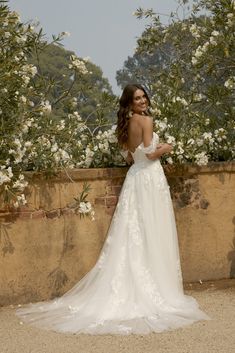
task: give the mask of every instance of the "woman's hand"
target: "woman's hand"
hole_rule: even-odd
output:
[[[163,150],[164,148],[164,153],[162,154],[168,154],[169,153],[173,150],[173,146],[171,144],[165,143],[162,145]]]

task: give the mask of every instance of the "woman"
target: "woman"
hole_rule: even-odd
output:
[[[25,321],[41,327],[63,332],[98,334],[123,334],[136,333],[143,334],[173,329],[204,319],[210,318],[200,310],[195,299],[183,294],[182,280],[175,222],[168,184],[159,159],[162,155],[171,151],[172,147],[168,144],[159,144],[158,137],[153,131],[153,120],[148,114],[150,102],[144,88],[138,85],[127,85],[124,90],[120,100],[120,107],[118,114],[117,134],[119,143],[124,150],[128,162],[135,161],[129,169],[121,191],[119,199],[107,236],[106,241],[96,265],[68,292],[60,298],[49,302],[33,304],[18,310],[17,314]]]

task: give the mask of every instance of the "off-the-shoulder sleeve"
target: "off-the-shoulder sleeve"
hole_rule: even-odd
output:
[[[155,151],[157,146],[158,141],[158,137],[157,134],[153,133],[153,135],[150,145],[145,147],[143,143],[140,143],[142,144],[138,147],[145,153],[151,153]]]

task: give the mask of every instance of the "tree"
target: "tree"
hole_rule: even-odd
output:
[[[88,60],[85,59],[87,69],[89,74],[79,77],[79,80],[75,80],[70,90],[70,94],[75,98],[73,104],[77,103],[77,107],[81,116],[85,119],[92,114],[93,121],[96,118],[94,113],[101,102],[105,103],[105,99],[107,102],[104,114],[112,120],[113,116],[113,104],[117,98],[113,95],[111,87],[107,79],[103,77],[102,70],[97,66]],[[61,95],[62,92],[69,89],[74,78],[70,76],[70,72],[69,65],[71,56],[75,56],[74,52],[66,50],[60,46],[53,44],[49,44],[40,53],[36,53],[29,61],[38,68],[39,75],[44,77],[47,83],[49,98],[51,102],[56,102]],[[68,107],[66,105],[64,99],[56,108],[60,115],[61,110],[68,111]]]
[[[140,53],[136,52],[132,57],[129,56],[127,60],[124,62],[123,69],[117,71],[116,76],[117,82],[119,86],[123,89],[127,84],[137,82],[143,85],[147,89],[150,94],[152,93],[152,87],[153,83],[157,80],[158,76],[158,72],[168,65],[169,59],[173,54],[171,50],[171,46],[165,43],[160,50],[159,48],[151,53]]]

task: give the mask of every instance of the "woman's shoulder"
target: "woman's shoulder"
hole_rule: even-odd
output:
[[[134,113],[132,117],[134,121],[135,120],[137,120],[141,123],[140,124],[152,123],[153,122],[153,118],[151,116],[147,115],[143,115],[135,113]]]

